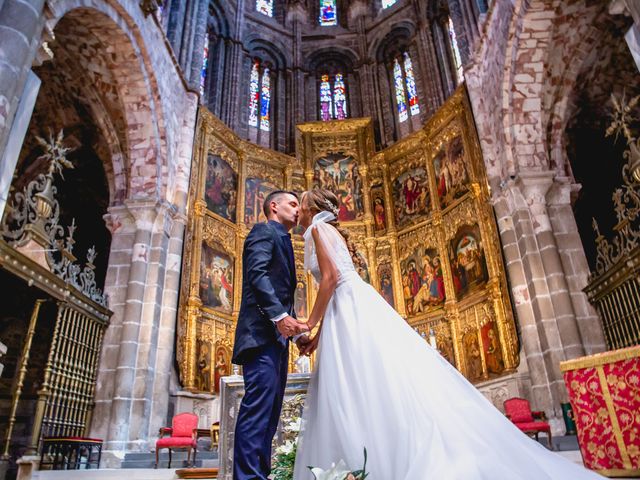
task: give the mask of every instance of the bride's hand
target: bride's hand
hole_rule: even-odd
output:
[[[319,335],[317,334],[307,342],[303,344],[300,348],[300,355],[305,355],[309,356],[317,349],[319,342]]]

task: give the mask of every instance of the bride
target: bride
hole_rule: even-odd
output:
[[[352,471],[362,466],[364,447],[368,454],[367,470],[371,480],[443,480],[596,479],[601,477],[572,463],[528,438],[505,417],[471,384],[435,350],[431,348],[355,270],[346,241],[337,224],[338,200],[329,190],[315,189],[302,195],[300,224],[305,228],[305,269],[310,270],[319,284],[317,299],[309,318],[310,329],[320,323],[318,334],[301,339],[301,354],[309,354],[317,348],[316,367],[311,378],[302,419],[302,426],[294,471],[294,480],[313,479],[308,466],[327,468],[342,459]]]

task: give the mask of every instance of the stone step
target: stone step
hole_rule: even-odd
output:
[[[177,469],[172,467],[171,469],[115,469],[81,470],[39,471],[33,472],[32,480],[132,480],[174,480],[179,477],[175,473]]]
[[[122,464],[120,468],[127,469],[143,469],[154,468],[155,462],[155,452],[132,452],[126,454]],[[216,451],[197,451],[195,467],[212,468],[219,466],[218,455]],[[176,451],[172,453],[171,468],[185,468],[191,466],[187,462],[187,451]],[[167,468],[169,457],[167,450],[161,450],[159,457],[158,469]]]

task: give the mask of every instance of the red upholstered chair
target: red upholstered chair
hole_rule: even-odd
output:
[[[538,411],[532,411],[528,400],[520,398],[512,398],[504,401],[504,407],[506,416],[522,431],[526,434],[533,437],[537,440],[540,432],[546,432],[548,443],[550,449],[553,450],[552,436],[550,426],[546,419],[544,412]]]
[[[165,448],[169,449],[169,459],[168,468],[170,468],[172,450],[182,450],[186,449],[188,453],[188,463],[191,464],[191,452],[193,449],[193,462],[195,465],[196,456],[198,416],[192,413],[181,413],[173,417],[172,422],[172,427],[161,427],[159,433],[160,437],[156,443],[156,459],[155,468],[157,468],[159,458],[159,450]],[[165,437],[168,433],[170,437]]]

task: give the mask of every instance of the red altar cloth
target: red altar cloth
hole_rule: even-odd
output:
[[[640,477],[640,346],[637,346],[562,362],[560,366],[568,391],[576,425],[579,444],[585,466],[608,477]]]

